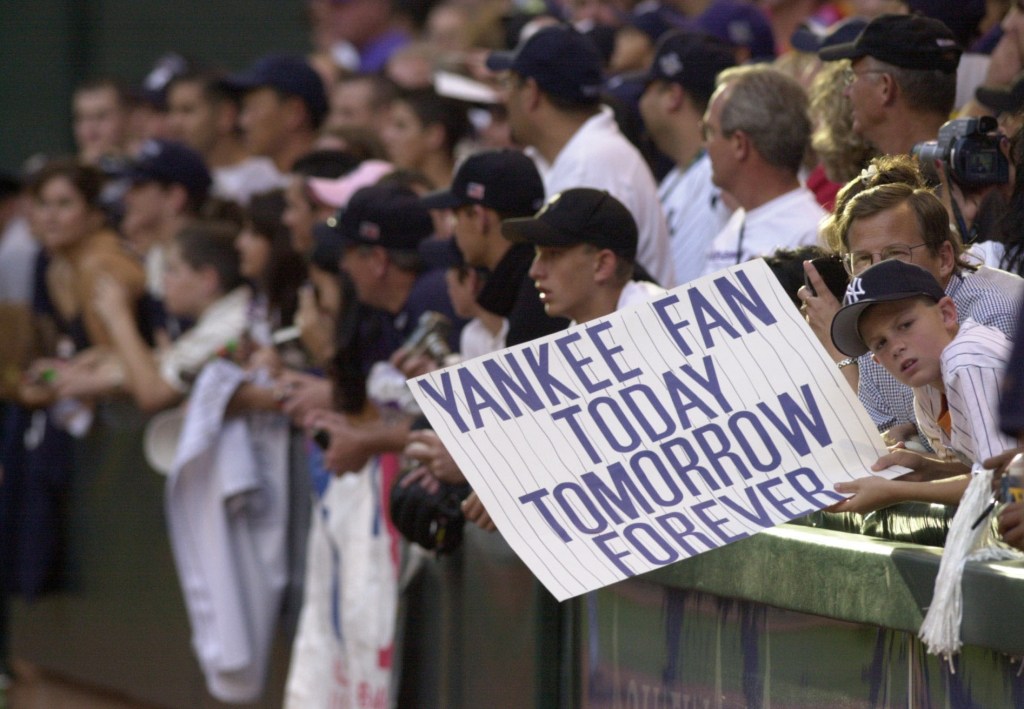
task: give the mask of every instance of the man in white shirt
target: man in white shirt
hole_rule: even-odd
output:
[[[646,129],[657,147],[674,161],[675,165],[660,183],[659,194],[668,227],[670,249],[674,263],[677,283],[687,283],[703,274],[708,249],[713,239],[726,224],[731,211],[712,182],[710,159],[704,149],[700,123],[714,89],[717,74],[735,64],[732,49],[720,41],[699,33],[678,31],[667,34],[658,42],[655,58],[647,77],[647,84],[639,102]]]
[[[590,187],[606,190],[620,200],[632,214],[639,227],[638,263],[664,286],[673,286],[676,281],[672,260],[669,253],[667,229],[658,198],[656,184],[650,170],[638,151],[620,132],[609,109],[600,105],[602,82],[601,61],[596,49],[588,39],[571,27],[558,25],[542,28],[523,42],[512,52],[492,52],[486,63],[493,71],[507,71],[505,98],[513,140],[529,147],[544,180],[546,194],[551,195],[575,187]]]
[[[729,69],[719,74],[716,88],[703,122],[705,143],[712,167],[712,178],[715,184],[732,195],[739,206],[712,244],[704,271],[705,275],[782,248],[789,248],[816,243],[819,221],[826,215],[812,193],[799,182],[798,173],[808,144],[811,127],[807,112],[807,98],[802,88],[794,79],[771,67],[755,65]]]
[[[169,137],[182,142],[197,151],[205,160],[213,178],[212,195],[247,205],[251,195],[286,186],[287,177],[279,172],[268,157],[251,157],[243,144],[238,130],[239,104],[238,96],[226,90],[214,74],[193,71],[174,77],[167,86],[168,126]]]

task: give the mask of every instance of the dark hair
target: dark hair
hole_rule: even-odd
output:
[[[468,117],[466,105],[456,100],[441,96],[432,88],[406,90],[399,92],[394,101],[407,104],[423,126],[441,125],[445,133],[444,146],[449,155],[453,154],[456,144],[471,133],[471,124]]]
[[[101,196],[105,181],[105,177],[101,171],[96,168],[78,161],[72,158],[59,158],[46,163],[30,177],[27,188],[30,195],[34,198],[38,198],[44,186],[53,179],[64,178],[70,182],[83,198],[87,204],[94,208],[101,208]]]
[[[246,224],[254,233],[268,241],[270,245],[270,257],[266,272],[261,277],[260,282],[253,284],[266,295],[269,309],[277,326],[292,322],[297,306],[298,290],[307,278],[307,267],[302,255],[295,251],[292,245],[289,230],[280,220],[285,208],[284,190],[278,189],[252,196],[246,212]]]
[[[192,268],[198,270],[205,267],[211,267],[217,272],[221,293],[227,293],[242,283],[239,254],[235,247],[235,242],[238,232],[237,226],[231,222],[215,221],[195,221],[182,228],[175,236],[175,241],[182,259]]]
[[[228,101],[238,106],[240,105],[240,97],[238,93],[229,89],[227,84],[222,81],[224,75],[218,72],[200,68],[192,68],[174,76],[169,80],[165,89],[165,94],[169,94],[170,90],[178,84],[197,84],[205,100],[213,104],[218,104],[224,101]]]
[[[397,85],[384,75],[373,73],[357,73],[347,76],[343,76],[336,82],[335,86],[346,84],[366,83],[370,85],[372,91],[371,106],[374,110],[379,110],[388,106],[394,99],[398,91]]]
[[[292,165],[291,172],[305,177],[311,177],[333,179],[339,178],[355,169],[361,162],[360,158],[346,151],[338,150],[315,150],[299,157]]]
[[[802,262],[807,260],[824,259],[814,264],[830,292],[842,303],[848,281],[848,276],[839,255],[828,251],[818,246],[803,246],[792,249],[778,249],[764,259],[796,307],[799,308],[802,304],[796,294],[800,287],[804,285],[805,276]]]
[[[76,86],[73,92],[73,97],[77,97],[80,93],[92,92],[102,90],[112,90],[116,94],[117,100],[121,107],[128,107],[130,103],[130,93],[126,83],[121,79],[114,77],[95,77],[86,80]]]

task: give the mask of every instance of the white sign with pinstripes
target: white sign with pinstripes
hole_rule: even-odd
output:
[[[724,545],[839,501],[833,483],[863,477],[885,450],[880,436],[853,392],[763,261],[755,260],[687,284],[651,301],[534,341],[417,378],[410,384],[416,399],[511,546],[553,595],[562,600]]]

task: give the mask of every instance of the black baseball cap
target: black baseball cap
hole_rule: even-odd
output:
[[[958,67],[961,49],[951,31],[941,21],[920,15],[901,15],[886,14],[877,17],[867,24],[858,36],[852,41],[829,46],[819,51],[819,58],[825,61],[844,59],[854,60],[868,56],[898,67],[914,70],[937,70],[949,74],[955,73]]]
[[[319,128],[328,110],[328,104],[323,83],[319,75],[302,56],[287,54],[271,54],[260,58],[247,70],[232,75],[222,80],[222,85],[235,92],[246,92],[265,87],[273,88],[283,94],[300,98],[307,105],[314,128]]]
[[[594,42],[569,25],[553,25],[542,28],[523,41],[512,51],[491,52],[486,59],[487,67],[493,71],[510,70],[526,78],[533,78],[542,90],[569,102],[580,104],[592,104],[598,101],[603,85],[602,60]]]
[[[895,301],[922,296],[928,297],[937,302],[947,295],[933,275],[922,267],[895,259],[890,259],[873,265],[851,280],[844,299],[844,306],[835,315],[831,325],[831,338],[836,347],[845,354],[852,357],[860,356],[869,351],[859,332],[859,320],[865,310],[875,304]]]
[[[206,200],[212,183],[212,177],[201,155],[191,148],[180,142],[160,139],[149,139],[144,142],[134,159],[127,167],[125,176],[131,184],[155,182],[165,185],[178,184],[183,186],[194,203],[199,204]]]
[[[605,191],[589,188],[573,188],[552,196],[534,217],[509,219],[502,222],[502,234],[511,241],[529,243],[537,246],[568,247],[580,244],[588,244],[601,248],[606,248],[625,258],[635,260],[638,238],[637,225],[631,213],[622,203]]]
[[[327,220],[327,224],[336,231],[346,245],[367,245],[405,251],[416,251],[420,242],[430,236],[434,230],[430,214],[413,191],[403,186],[392,184],[367,186],[355,192],[344,209],[340,210],[336,216]]]
[[[663,36],[656,46],[654,59],[647,76],[647,82],[660,80],[679,84],[697,99],[707,102],[715,90],[715,77],[722,71],[735,65],[735,53],[727,43],[713,36],[693,31],[673,31]]]
[[[1008,86],[981,86],[976,89],[975,96],[980,103],[998,113],[1016,113],[1024,109],[1024,72],[1020,72],[1015,78],[1012,84]]]
[[[539,209],[544,200],[544,185],[534,162],[520,151],[506,149],[481,152],[468,157],[458,168],[448,189],[436,191],[422,198],[421,203],[428,209],[452,209],[472,204],[478,204],[508,216],[518,217],[532,215]]]

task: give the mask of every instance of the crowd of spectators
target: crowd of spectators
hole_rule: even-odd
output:
[[[75,464],[74,449],[111,401],[126,400],[157,421],[174,411],[177,455],[147,463],[169,473],[169,492],[200,469],[239,487],[233,464],[314,484],[305,601],[286,699],[288,706],[313,706],[324,697],[370,696],[383,707],[395,685],[390,659],[401,568],[422,559],[418,547],[450,551],[466,521],[494,531],[494,524],[443,445],[418,414],[404,384],[408,377],[555,332],[752,258],[768,257],[823,345],[861,399],[892,452],[878,463],[911,467],[910,482],[960,480],[940,489],[851,482],[837,510],[863,513],[910,498],[956,504],[972,463],[1004,469],[1022,432],[1018,328],[1024,269],[1024,181],[1017,172],[1024,148],[1024,3],[1006,0],[937,3],[912,0],[547,0],[441,0],[408,7],[398,0],[307,0],[313,48],[307,56],[269,51],[240,72],[162,56],[141,92],[109,77],[91,79],[72,94],[76,156],[37,156],[0,181],[0,573],[5,593],[33,598],[62,587],[63,520]],[[847,276],[859,281],[888,259],[916,266],[923,284],[878,300],[924,296],[945,337],[932,360],[965,332],[984,332],[993,351],[972,364],[995,377],[969,408],[955,407],[948,369],[916,378],[895,366],[878,338],[836,335]],[[266,668],[234,675],[208,647],[208,613],[218,612],[195,588],[221,583],[204,576],[190,552],[175,554],[209,691],[226,701],[248,701],[262,693]],[[284,529],[278,506],[236,503],[255,494],[281,494],[281,484],[226,492],[217,525]],[[340,580],[376,597],[373,610],[338,614],[326,589]],[[1024,538],[1024,510],[1018,502],[1002,509],[998,527],[1015,546]],[[301,464],[269,442],[281,431],[304,444]],[[787,262],[800,264],[797,282],[781,276]],[[395,556],[399,533],[418,544]],[[837,266],[828,272],[810,260],[830,255]],[[172,547],[187,546],[172,527]]]

